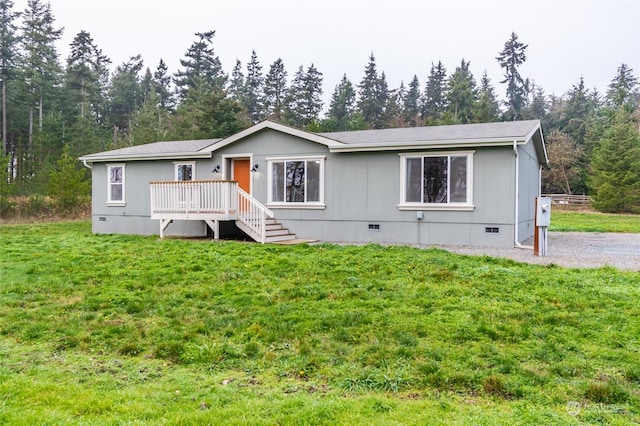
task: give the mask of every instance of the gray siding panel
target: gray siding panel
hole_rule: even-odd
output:
[[[347,153],[330,153],[327,146],[271,130],[263,130],[214,152],[211,159],[197,159],[196,164],[196,179],[202,180],[230,178],[231,157],[249,154],[259,170],[251,174],[253,196],[263,203],[267,203],[268,174],[267,159],[271,157],[325,156],[325,209],[284,208],[272,207],[276,217],[301,238],[335,242],[417,244],[446,244],[508,247],[513,246],[515,206],[515,156],[511,146],[476,149],[473,158],[473,199],[475,207],[473,211],[425,210],[423,221],[416,220],[416,211],[399,210],[401,180],[400,171],[401,158],[398,151]],[[126,207],[115,207],[106,205],[107,181],[107,168],[105,164],[93,164],[93,228],[95,233],[121,233],[151,235],[159,233],[159,221],[150,220],[149,181],[174,180],[174,161],[135,161],[127,163],[125,173]],[[522,240],[532,234],[532,200],[538,189],[538,167],[532,142],[519,148],[519,233]],[[176,221],[167,228],[168,235],[206,235],[207,229],[203,222]],[[212,170],[218,164],[222,166],[222,173],[213,174]],[[379,224],[380,230],[369,230],[369,224]],[[498,232],[487,233],[486,228],[497,228]]]

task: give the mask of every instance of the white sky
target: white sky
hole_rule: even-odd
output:
[[[495,58],[513,31],[518,35],[520,41],[528,45],[526,62],[520,69],[522,75],[533,80],[549,94],[562,95],[583,76],[588,87],[604,92],[622,62],[628,64],[640,79],[640,0],[387,0],[50,0],[57,28],[64,27],[64,34],[57,48],[64,61],[68,55],[68,45],[80,30],[88,31],[99,48],[117,65],[140,53],[146,65],[153,71],[162,57],[173,74],[179,67],[179,61],[196,38],[194,33],[215,30],[214,47],[226,72],[230,74],[237,57],[245,67],[254,48],[265,73],[277,58],[282,58],[290,79],[300,65],[307,67],[312,61],[324,77],[325,108],[335,87],[344,73],[356,86],[362,78],[372,51],[379,71],[385,71],[390,88],[397,88],[402,79],[406,86],[416,73],[423,90],[432,62],[442,61],[450,75],[463,58],[470,61],[470,68],[478,82],[485,68],[499,96],[503,98],[502,72]],[[24,10],[28,0],[14,0],[14,11]]]

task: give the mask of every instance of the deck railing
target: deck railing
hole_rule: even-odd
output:
[[[169,214],[176,213],[180,214],[203,213],[233,215],[237,208],[237,182],[227,181],[167,181],[165,182],[151,182],[151,214]]]
[[[238,187],[237,189],[238,197],[237,219],[245,225],[254,235],[252,235],[256,240],[264,244],[266,241],[266,222],[267,218],[274,218],[274,213],[242,189]]]

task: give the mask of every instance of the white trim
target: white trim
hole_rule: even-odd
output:
[[[126,163],[109,163],[105,165],[107,169],[107,197],[106,206],[117,206],[121,207],[126,205]],[[111,191],[113,183],[111,181],[111,169],[117,167],[122,168],[122,183],[120,184],[122,188],[122,199],[118,200],[111,200]],[[114,183],[117,185],[119,183]]]
[[[270,157],[266,158],[267,164],[267,206],[271,206],[274,208],[309,208],[322,209],[326,208],[325,201],[325,165],[326,155],[318,155],[316,156],[298,156],[276,157]],[[318,185],[319,197],[319,201],[297,202],[273,202],[273,163],[280,162],[290,162],[292,161],[315,161],[319,162],[319,180]],[[306,193],[306,181],[305,183],[305,195]]]
[[[400,188],[398,209],[403,210],[441,210],[464,211],[471,211],[475,209],[473,201],[473,182],[474,172],[473,167],[475,150],[467,151],[436,151],[409,153],[399,153],[400,161]],[[430,203],[406,202],[406,164],[408,158],[441,157],[448,157],[448,167],[450,167],[450,158],[457,156],[467,156],[466,185],[466,202]]]
[[[256,172],[251,172],[254,166],[254,159],[252,153],[241,153],[235,154],[226,154],[221,156],[222,160],[222,168],[221,172],[224,179],[233,180],[233,161],[237,159],[240,160],[244,160],[248,159],[250,163],[249,166],[249,174],[250,188],[249,195],[253,196],[253,191],[254,183],[253,174]],[[227,169],[228,165],[230,166],[230,170]]]
[[[266,206],[270,209],[302,209],[317,210],[321,210],[326,209],[326,205],[323,203],[314,202],[300,203],[285,203],[279,202],[277,203],[267,203]]]
[[[345,145],[343,143],[317,134],[297,129],[284,125],[266,120],[259,123],[240,132],[226,138],[208,147],[203,148],[200,152],[213,152],[244,138],[265,129],[269,129],[277,131],[324,145],[328,147],[333,147]]]
[[[175,161],[174,163],[173,161],[174,167],[174,180],[178,182],[178,170],[180,165],[190,165],[192,166],[191,177],[191,181],[196,180],[196,162],[194,161]]]

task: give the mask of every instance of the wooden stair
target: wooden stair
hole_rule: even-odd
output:
[[[295,239],[297,235],[290,233],[289,228],[284,228],[281,223],[274,219],[266,219],[266,242],[269,243],[287,241]]]
[[[274,219],[269,218],[265,220],[266,230],[266,236],[265,243],[275,243],[292,240],[296,239],[296,235],[291,233],[288,228],[284,228],[281,223]],[[256,241],[260,242],[259,236],[250,231],[252,230],[239,221],[236,221],[236,226]]]

